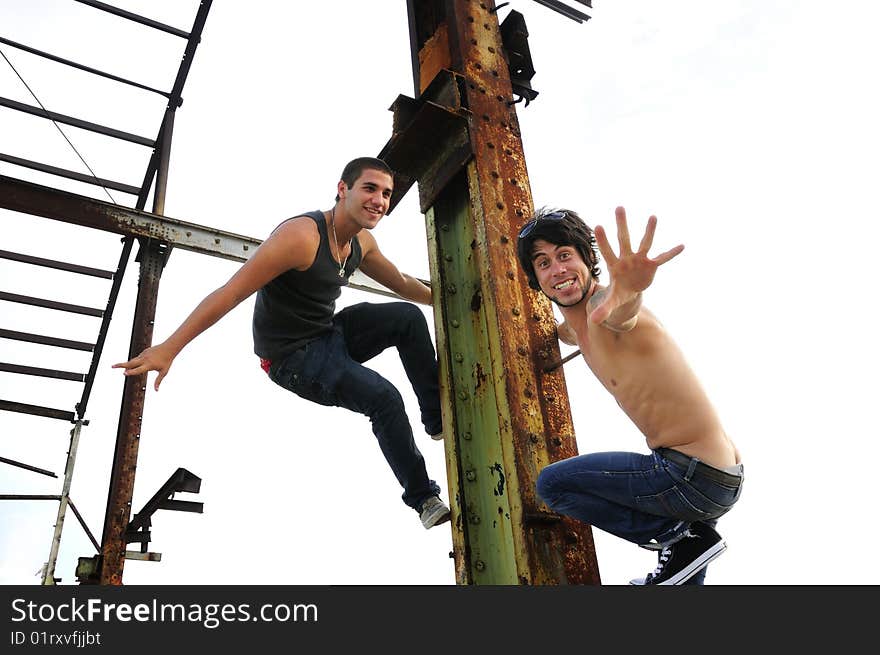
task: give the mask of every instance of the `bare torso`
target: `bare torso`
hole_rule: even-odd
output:
[[[650,448],[672,448],[719,468],[735,465],[740,462],[739,453],[725,432],[715,411],[696,376],[686,361],[677,345],[652,313],[642,306],[635,327],[627,332],[616,332],[589,320],[581,307],[575,316],[569,310],[565,312],[568,325],[574,330],[582,354],[593,372],[644,435]]]

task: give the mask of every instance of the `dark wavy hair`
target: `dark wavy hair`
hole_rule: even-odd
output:
[[[532,289],[541,290],[534,269],[532,258],[534,251],[534,241],[541,239],[558,246],[573,246],[579,253],[589,269],[593,279],[598,280],[600,270],[598,266],[599,256],[593,231],[580,217],[576,212],[565,209],[541,208],[535,212],[532,218],[521,228],[517,242],[517,256]]]
[[[347,188],[351,189],[356,180],[360,177],[365,170],[377,170],[388,174],[393,178],[394,172],[383,159],[371,157],[359,157],[348,162],[341,173],[340,179],[345,183]],[[335,199],[339,200],[338,194]]]

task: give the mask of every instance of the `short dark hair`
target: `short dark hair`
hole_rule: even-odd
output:
[[[588,267],[593,278],[597,280],[601,271],[598,266],[599,256],[593,231],[576,212],[570,210],[541,208],[535,212],[532,218],[521,228],[520,235],[525,231],[525,236],[518,236],[517,245],[517,256],[532,289],[541,290],[536,276],[532,257],[534,253],[534,243],[538,238],[558,246],[572,246],[577,250]],[[531,225],[530,229],[525,229]]]
[[[372,157],[359,157],[347,163],[342,172],[340,179],[345,183],[347,188],[351,189],[358,178],[362,175],[365,170],[378,170],[394,177],[394,172],[384,160]],[[338,193],[335,201],[339,200]]]

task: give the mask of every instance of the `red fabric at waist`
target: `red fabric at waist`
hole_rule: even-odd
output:
[[[272,362],[269,360],[264,358],[260,358],[260,366],[268,375]]]

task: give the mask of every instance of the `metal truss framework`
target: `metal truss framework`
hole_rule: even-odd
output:
[[[88,425],[86,413],[99,362],[126,268],[136,239],[140,241],[141,275],[131,350],[148,345],[151,334],[142,327],[152,324],[158,278],[169,248],[135,231],[115,230],[125,235],[117,267],[114,271],[101,270],[14,252],[0,251],[0,258],[35,266],[48,267],[75,275],[83,275],[112,280],[105,308],[84,307],[63,302],[0,291],[0,300],[93,316],[102,319],[95,343],[80,342],[53,336],[2,329],[0,337],[58,348],[74,349],[92,353],[89,370],[82,373],[0,363],[1,372],[75,381],[83,384],[82,395],[72,410],[23,403],[10,399],[0,399],[1,410],[73,422],[61,496],[45,498],[60,501],[49,558],[43,572],[43,584],[56,583],[54,571],[66,510],[70,506],[100,554],[94,559],[99,565],[101,583],[120,584],[125,552],[125,535],[134,480],[133,464],[137,454],[137,441],[143,405],[143,384],[138,387],[133,379],[126,381],[102,540],[100,546],[69,499],[69,492],[81,427]],[[169,91],[159,90],[0,36],[0,43],[57,64],[163,96],[167,102],[155,139],[142,137],[74,117],[0,97],[1,107],[90,131],[105,137],[151,148],[152,154],[139,186],[103,179],[1,152],[0,161],[62,178],[75,180],[136,196],[135,210],[109,205],[120,211],[142,211],[152,193],[152,215],[160,218],[163,213],[175,112],[182,103],[182,93],[213,0],[201,0],[190,30],[185,31],[95,0],[75,0],[98,11],[111,14],[122,20],[179,37],[184,43],[180,63]],[[48,187],[28,196],[16,191],[17,184],[27,184],[4,176],[0,182],[0,198],[4,209],[40,216],[40,198],[57,203],[55,208],[62,212],[69,208],[65,193]],[[32,500],[31,496],[4,494],[0,499]],[[31,470],[37,468],[4,458],[4,463]],[[66,214],[69,222],[85,225]],[[55,474],[37,469],[44,474]]]

